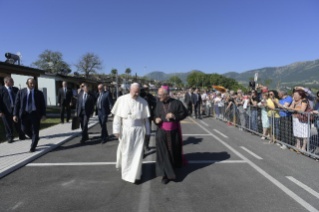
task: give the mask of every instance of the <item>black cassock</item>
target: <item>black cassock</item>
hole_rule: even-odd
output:
[[[175,179],[176,177],[174,169],[182,167],[183,160],[182,155],[182,141],[179,129],[168,131],[164,130],[160,128],[161,124],[160,123],[156,133],[156,149],[157,153],[156,160],[156,176],[165,176],[169,179]],[[154,120],[157,118],[161,118],[163,122],[179,122],[187,117],[187,110],[184,106],[183,103],[178,100],[170,98],[166,103],[158,102],[155,108],[154,115]],[[167,113],[172,113],[175,115],[175,119],[168,120],[165,118]]]

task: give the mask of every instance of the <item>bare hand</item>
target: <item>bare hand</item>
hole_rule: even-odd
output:
[[[175,117],[176,116],[172,113],[168,113],[166,116],[167,119],[174,119]]]
[[[60,106],[60,103],[56,104],[59,106]]]
[[[0,113],[0,117],[3,117],[3,113]]]
[[[75,113],[75,116],[77,116],[77,113]]]
[[[119,138],[119,134],[115,134],[113,135],[117,138]]]
[[[17,123],[18,122],[18,118],[19,117],[15,116],[13,117],[13,121]]]
[[[46,116],[42,116],[41,120],[43,123],[46,119]]]
[[[72,103],[70,103],[70,106],[72,106]]]
[[[156,118],[155,120],[156,124],[160,124],[162,122],[161,118]]]

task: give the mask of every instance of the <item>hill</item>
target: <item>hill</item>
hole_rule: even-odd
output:
[[[194,72],[202,72],[197,70],[193,70],[185,73],[181,72],[179,73],[175,73],[165,74],[167,73],[157,71],[149,73],[150,74],[145,75],[147,78],[152,79],[159,81],[164,81],[168,80],[173,76],[178,76],[186,85],[186,80],[189,75]]]
[[[319,84],[319,59],[312,61],[297,62],[286,66],[276,67],[267,67],[259,69],[250,70],[242,73],[230,72],[223,74],[223,76],[233,78],[245,86],[248,86],[249,78],[254,77],[255,73],[258,73],[258,77],[262,79],[262,80],[267,79],[273,79],[273,84],[272,82],[271,87],[276,87],[278,82],[283,86],[304,85],[314,85]]]

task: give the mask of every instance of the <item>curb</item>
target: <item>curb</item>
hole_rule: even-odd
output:
[[[70,140],[78,136],[82,132],[77,132],[69,137],[55,144],[54,145],[54,146],[49,147],[35,154],[31,157],[25,160],[13,165],[4,171],[0,173],[0,179],[22,167],[36,159],[44,155],[49,152],[65,143]],[[90,129],[99,123],[98,122],[98,121],[94,123],[93,122],[91,126],[88,126],[88,129]]]

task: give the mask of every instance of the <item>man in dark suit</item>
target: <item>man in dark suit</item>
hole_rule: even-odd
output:
[[[67,122],[69,122],[71,114],[72,99],[73,95],[72,89],[67,87],[67,82],[63,81],[62,85],[63,87],[59,89],[58,96],[58,106],[62,107],[61,108],[60,112],[61,114],[61,123],[64,123],[64,113],[66,109],[67,115]]]
[[[113,106],[113,102],[111,96],[109,92],[104,90],[104,88],[103,84],[100,84],[98,87],[98,92],[96,104],[97,112],[97,116],[98,114],[100,124],[102,129],[101,134],[101,138],[102,142],[100,143],[106,143],[109,136],[107,129],[107,122],[108,116],[110,113],[111,109]]]
[[[88,131],[88,126],[89,118],[93,116],[95,100],[95,98],[91,92],[89,92],[89,89],[87,84],[83,83],[82,90],[83,88],[83,92],[80,92],[78,96],[76,107],[76,111],[75,116],[79,116],[81,124],[82,132],[82,138],[80,142],[83,144],[87,140],[89,140]]]
[[[193,89],[191,88],[188,90],[190,91],[185,94],[184,102],[186,107],[187,107],[188,111],[188,115],[192,116],[190,115],[192,115],[193,99]]]
[[[0,117],[2,117],[2,120],[4,124],[6,133],[6,137],[8,141],[10,144],[13,140],[13,123],[14,123],[16,131],[19,133],[19,139],[21,140],[25,140],[25,135],[22,131],[21,128],[21,124],[20,119],[17,123],[13,122],[13,116],[15,102],[15,98],[19,90],[18,88],[14,87],[13,88],[14,83],[13,79],[10,77],[6,77],[5,76],[4,81],[5,86],[1,87],[0,90]]]
[[[255,83],[254,79],[251,79],[250,83],[249,81],[249,87],[252,89],[250,90],[255,90]]]
[[[149,92],[149,87],[146,83],[140,91],[140,96],[146,100],[148,104],[150,110],[151,116],[150,118],[149,116],[149,121],[151,128],[152,126],[152,124],[151,124],[154,117],[154,110],[156,106],[156,100],[154,96]],[[144,146],[144,152],[145,152],[150,150],[149,143],[150,143],[150,139],[145,139]]]
[[[45,122],[46,118],[46,106],[44,96],[42,92],[35,88],[37,82],[32,78],[27,79],[27,88],[22,89],[18,92],[16,97],[14,111],[13,115],[13,119],[16,123],[21,119],[22,127],[22,131],[32,139],[32,143],[31,145],[30,152],[34,152],[39,140],[40,120]]]
[[[193,94],[192,99],[193,105],[195,109],[195,116],[196,120],[197,118],[201,119],[200,108],[202,103],[202,99],[200,94],[198,90],[199,89],[195,89],[195,93]]]

